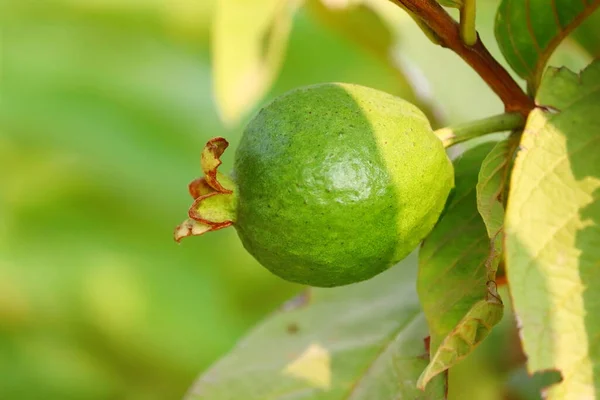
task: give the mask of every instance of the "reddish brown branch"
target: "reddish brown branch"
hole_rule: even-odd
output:
[[[391,0],[395,3],[407,9],[424,22],[438,37],[441,46],[451,49],[456,53],[474,69],[503,102],[507,112],[518,112],[526,116],[534,107],[534,102],[525,93],[508,73],[493,57],[488,51],[479,38],[473,46],[468,46],[461,40],[459,28],[459,24],[434,0]]]

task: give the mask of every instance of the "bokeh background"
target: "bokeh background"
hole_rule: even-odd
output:
[[[213,136],[225,136],[235,149],[245,123],[226,124],[221,121],[212,95],[210,33],[216,0],[10,0],[0,5],[2,23],[0,105],[0,399],[175,399],[181,397],[197,375],[232,347],[248,328],[302,288],[271,276],[244,251],[233,230],[223,230],[176,245],[172,239],[173,228],[184,219],[190,203],[186,184],[200,174],[199,156],[204,143]],[[440,125],[500,113],[503,107],[480,79],[450,52],[431,45],[411,20],[398,9],[393,11],[398,21],[393,32],[399,43],[393,54],[414,87],[409,88],[380,59],[313,12],[303,7],[296,13],[287,53],[280,75],[263,101],[299,85],[330,81],[355,82],[407,96],[418,95]],[[503,361],[520,359],[510,315],[495,335],[453,376],[465,399],[537,398],[537,393],[518,383],[528,379],[523,371],[496,373]],[[479,0],[479,31],[494,54],[499,55],[493,40],[493,21],[497,0]],[[591,57],[573,41],[567,41],[556,58],[577,68]],[[232,150],[224,156],[224,171],[232,165]],[[512,397],[497,389],[509,382]]]

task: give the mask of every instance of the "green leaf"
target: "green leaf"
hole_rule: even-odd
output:
[[[566,36],[600,5],[600,0],[538,0],[503,0],[499,6],[495,26],[495,32],[498,43],[503,54],[516,73],[527,81],[531,89],[536,89],[539,85],[543,70],[551,54]]]
[[[420,384],[425,385],[432,376],[431,372],[438,373],[450,367],[470,353],[485,335],[476,336],[476,341],[461,337],[465,328],[472,329],[471,324],[476,320],[469,317],[480,312],[473,308],[479,302],[488,297],[488,278],[486,264],[490,247],[485,225],[477,210],[476,187],[480,168],[483,160],[493,147],[494,143],[485,143],[467,151],[455,161],[455,175],[456,187],[442,217],[424,243],[419,255],[419,270],[417,289],[430,328],[432,363]],[[493,325],[495,318],[492,324],[485,320],[480,321],[481,326]]]
[[[542,82],[536,102],[549,107],[535,109],[529,117],[520,145],[521,149],[515,161],[506,216],[506,270],[516,313],[520,321],[523,347],[528,359],[528,369],[530,373],[543,370],[555,369],[562,372],[563,381],[549,389],[549,399],[591,399],[600,395],[600,296],[597,290],[600,284],[600,163],[597,158],[600,153],[600,62],[595,62],[579,76],[566,69],[549,69]]]
[[[518,145],[518,137],[513,135],[508,138],[497,143],[484,160],[481,167],[476,188],[477,192],[477,208],[485,224],[488,236],[491,241],[491,253],[488,262],[488,275],[490,279],[495,279],[495,275],[503,250],[503,228],[505,212],[504,207],[504,199],[513,157]]]
[[[512,158],[518,144],[516,137],[512,136],[504,140],[498,142],[483,161],[481,167],[476,188],[477,192],[477,208],[486,226],[487,231],[489,238],[494,238],[502,228],[504,220],[504,207],[503,203],[504,193],[508,180]]]
[[[213,39],[212,43],[215,99],[222,119],[228,123],[235,123],[258,102],[272,84],[282,64],[292,23],[292,16],[296,5],[294,1],[282,0],[263,0],[250,2],[243,0],[222,0],[217,2],[213,24]]]
[[[414,289],[416,258],[410,255],[403,262],[377,277],[365,282],[335,289],[313,289],[305,295],[283,307],[241,341],[237,347],[198,380],[188,394],[187,399],[239,399],[250,400],[277,399],[344,400],[408,398],[413,399],[444,399],[445,381],[441,376],[424,393],[416,388],[417,378],[427,364],[427,355],[423,340],[427,335],[426,323]]]
[[[576,28],[572,34],[574,41],[584,48],[588,54],[596,58],[600,57],[600,10],[597,9],[587,18]]]

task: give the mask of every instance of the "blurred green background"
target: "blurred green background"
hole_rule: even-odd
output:
[[[176,245],[171,238],[174,227],[185,218],[190,201],[186,184],[200,174],[199,153],[209,137],[225,136],[235,148],[245,122],[227,126],[219,120],[212,93],[210,46],[210,30],[215,0],[15,0],[2,3],[2,49],[0,159],[0,399],[180,399],[197,375],[231,347],[249,327],[301,288],[270,275],[244,251],[233,230],[223,230]],[[280,76],[268,94],[269,98],[300,85],[329,81],[357,82],[409,97],[411,89],[398,80],[397,72],[311,12],[301,8],[295,16],[288,50]],[[451,52],[432,46],[406,15],[394,8],[394,36],[399,42],[393,54],[425,103],[435,97],[438,125],[500,113],[502,106],[482,81]],[[492,40],[492,22],[497,1],[480,1],[480,32],[494,53],[499,54]],[[474,359],[455,375],[472,382],[473,372],[482,375],[493,362]],[[578,65],[588,59],[576,45],[560,51],[561,60]],[[489,349],[506,341],[506,336],[498,335],[490,339]],[[224,156],[224,171],[232,165],[232,150]],[[510,320],[503,329],[511,331]]]

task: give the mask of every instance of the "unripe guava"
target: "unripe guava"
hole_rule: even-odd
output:
[[[203,151],[202,164],[205,176],[190,183],[190,192],[196,200],[190,209],[188,219],[175,230],[176,239],[234,225],[246,250],[274,274],[290,281],[316,286],[327,287],[349,284],[371,278],[405,258],[431,230],[439,217],[454,181],[452,166],[439,139],[435,136],[425,115],[411,103],[378,90],[351,84],[329,83],[296,89],[277,98],[261,110],[247,125],[235,156],[234,172],[231,178],[217,172],[220,156],[228,145],[223,138],[212,139]]]

